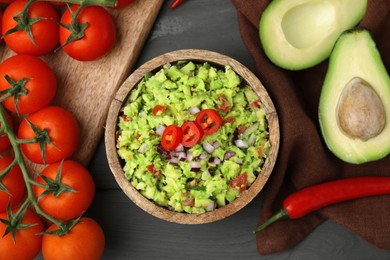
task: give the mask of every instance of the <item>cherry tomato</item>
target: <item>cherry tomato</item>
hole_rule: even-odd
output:
[[[15,244],[11,233],[9,233],[3,237],[6,227],[4,223],[0,222],[0,259],[25,260],[30,260],[35,258],[38,254],[41,248],[42,242],[42,235],[39,234],[44,231],[44,227],[42,222],[39,217],[36,213],[28,209],[22,219],[21,224],[31,224],[27,228],[18,230],[16,234],[16,242]],[[2,212],[4,213],[0,213],[0,219],[8,220],[7,212]],[[17,209],[13,209],[13,213],[15,213]]]
[[[10,34],[4,37],[4,41],[10,49],[17,53],[29,54],[37,56],[43,55],[52,52],[58,44],[58,40],[59,26],[55,20],[59,20],[59,17],[54,7],[46,2],[40,1],[36,1],[28,8],[28,17],[33,18],[42,17],[43,19],[31,25],[31,30],[35,44],[34,44],[25,30],[18,31]],[[2,33],[3,35],[18,24],[14,19],[23,9],[27,2],[27,0],[17,0],[13,2],[5,9],[2,20]]]
[[[240,193],[246,190],[247,184],[247,180],[248,176],[246,172],[243,172],[243,173],[237,176],[230,181],[230,186],[233,188],[238,189],[238,190]]]
[[[218,112],[213,109],[205,109],[201,111],[200,111],[197,116],[195,120],[202,128],[204,132],[204,135],[210,135],[217,131],[219,129],[223,122],[221,117],[218,113]]]
[[[183,135],[182,129],[180,127],[173,125],[171,125],[166,127],[162,135],[161,143],[164,149],[169,150],[167,151],[173,150],[181,143]]]
[[[165,112],[166,108],[165,106],[161,105],[156,105],[152,110],[152,114],[156,116],[160,115]]]
[[[0,153],[3,153],[8,150],[11,146],[10,140],[9,139],[7,135],[8,134],[3,133],[1,134],[0,135]],[[11,117],[7,112],[8,111],[4,111],[6,115],[7,120],[10,126],[13,128],[13,121]],[[0,125],[1,127],[1,122]]]
[[[61,26],[60,31],[60,42],[65,52],[74,59],[81,61],[91,61],[100,58],[110,52],[114,47],[116,39],[116,28],[112,17],[107,10],[99,6],[87,6],[78,14],[77,21],[81,24],[87,24],[87,27],[84,32],[84,36],[80,39],[63,46],[66,41],[71,34],[71,31]],[[68,8],[61,17],[61,22],[67,25],[71,25],[72,17]],[[79,6],[75,5],[71,7],[72,12],[76,12]]]
[[[135,0],[118,0],[117,2],[117,6],[116,4],[115,9],[121,9],[128,6],[129,5],[135,2]]]
[[[199,124],[195,122],[189,121],[182,124],[184,125],[181,126],[183,134],[182,142],[181,142],[184,147],[191,147],[200,142],[204,134],[203,135],[203,130]]]
[[[17,102],[17,106],[19,113],[24,114],[32,113],[41,109],[49,104],[55,96],[57,87],[56,84],[56,77],[52,70],[44,61],[37,57],[31,55],[21,54],[17,54],[7,59],[2,63],[0,65],[0,91],[11,88],[11,84],[7,80],[5,76],[9,76],[14,82],[20,82],[24,79],[28,79],[23,86],[27,92],[26,94],[19,94]],[[11,112],[17,112],[15,105],[14,97],[13,96],[3,101],[4,106]]]
[[[88,171],[80,164],[74,161],[63,161],[62,166],[60,183],[72,189],[72,192],[62,192],[57,198],[53,193],[47,194],[40,198],[42,193],[47,189],[34,185],[33,189],[35,197],[41,199],[38,202],[40,207],[47,213],[57,219],[65,221],[76,218],[82,215],[82,213],[86,211],[92,202],[95,192],[95,185],[93,179]],[[54,181],[58,173],[61,162],[57,162],[46,167],[41,174],[42,175],[47,177]],[[37,183],[47,184],[40,175],[36,179]]]
[[[97,222],[90,218],[82,217],[78,223],[72,228],[68,234],[61,236],[46,234],[43,235],[42,248],[42,254],[45,260],[55,260],[59,259],[64,260],[85,259],[92,260],[99,260],[103,254],[105,243],[105,237],[102,229]],[[57,226],[53,224],[46,230],[47,232],[57,230]]]
[[[0,212],[5,212],[7,207],[8,203],[10,203],[11,208],[15,207],[21,202],[25,195],[25,191],[26,189],[24,179],[20,167],[16,164],[0,181],[5,187],[9,193],[7,193],[0,189]],[[6,169],[14,160],[10,157],[4,155],[0,157],[0,172]]]
[[[42,164],[45,162],[49,164],[57,162],[69,157],[76,151],[80,137],[80,130],[77,122],[73,115],[63,108],[54,106],[48,106],[38,111],[28,115],[27,118],[30,122],[41,130],[46,129],[51,142],[45,145],[45,161],[43,159],[41,152],[39,143],[21,144],[21,149],[24,155],[31,161],[35,163]],[[20,125],[18,131],[18,139],[31,139],[36,137],[36,135],[31,127],[26,120],[23,120]]]

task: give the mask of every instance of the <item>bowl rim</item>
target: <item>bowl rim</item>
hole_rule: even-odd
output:
[[[234,59],[225,55],[213,51],[198,49],[181,49],[162,54],[146,62],[133,72],[123,83],[119,88],[110,105],[106,121],[105,134],[105,142],[106,154],[109,166],[114,177],[123,192],[139,207],[148,213],[154,216],[167,221],[182,224],[201,224],[213,222],[223,219],[237,212],[253,200],[258,195],[265,185],[274,167],[279,149],[280,135],[278,116],[270,96],[258,78],[246,67]],[[140,81],[146,73],[153,71],[168,63],[174,63],[179,61],[184,61],[207,62],[222,67],[229,65],[237,74],[249,84],[256,93],[262,103],[265,107],[269,130],[269,140],[271,144],[267,158],[261,170],[258,174],[255,180],[248,189],[243,192],[240,197],[236,198],[233,202],[215,210],[199,214],[184,213],[172,211],[156,204],[145,197],[133,187],[126,177],[122,168],[116,147],[117,119],[123,104],[131,91]]]

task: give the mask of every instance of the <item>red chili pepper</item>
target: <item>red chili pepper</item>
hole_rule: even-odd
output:
[[[199,124],[202,128],[204,132],[204,135],[210,135],[217,131],[219,129],[223,122],[221,117],[218,113],[218,112],[213,109],[205,109],[201,111],[200,111],[197,116],[195,120],[195,122]]]
[[[282,218],[287,218],[294,219],[302,217],[309,213],[329,205],[340,202],[364,197],[385,194],[390,194],[390,177],[371,176],[373,177],[356,177],[326,182],[321,184],[311,186],[298,191],[288,196],[283,202],[283,209],[255,229],[254,233],[261,231],[271,224]]]
[[[186,122],[181,126],[183,133],[182,145],[185,147],[191,147],[198,143],[199,143],[203,136],[203,131],[201,127],[198,123],[189,121],[190,122]]]
[[[164,149],[169,150],[167,151],[173,150],[181,143],[183,134],[182,130],[180,127],[173,125],[171,125],[166,127],[162,135],[161,143]]]
[[[183,0],[173,0],[169,7],[170,11],[171,10],[177,7],[185,1]]]

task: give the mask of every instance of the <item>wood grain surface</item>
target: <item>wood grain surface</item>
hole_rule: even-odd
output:
[[[80,62],[69,57],[63,50],[41,57],[52,69],[57,77],[57,94],[52,104],[61,106],[69,110],[76,118],[80,125],[81,131],[81,141],[78,149],[72,158],[87,166],[103,134],[105,121],[110,103],[113,96],[126,77],[129,75],[147,38],[161,7],[163,0],[153,0],[151,1],[138,1],[123,9],[116,10],[112,9],[108,9],[114,18],[117,30],[117,41],[113,50],[103,58],[96,61],[86,62]],[[0,53],[0,59],[3,60],[15,54],[3,44]],[[27,163],[32,170],[42,168],[42,166]]]

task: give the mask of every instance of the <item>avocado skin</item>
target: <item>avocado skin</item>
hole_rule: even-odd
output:
[[[338,37],[346,30],[353,28],[362,20],[366,12],[367,6],[367,0],[327,0],[323,1],[313,0],[273,0],[267,7],[261,16],[259,24],[259,35],[261,44],[265,53],[272,63],[284,69],[291,70],[303,70],[315,66],[328,58]],[[296,38],[292,41],[298,41],[298,47],[291,42],[291,38]],[[307,42],[300,40],[308,37]],[[319,19],[320,16],[325,16],[323,20]],[[290,14],[296,12],[295,19],[294,14]],[[314,12],[319,12],[317,16]]]
[[[376,45],[374,40],[368,31],[364,29],[357,28],[346,31],[342,34],[336,42],[335,46],[330,56],[328,69],[321,92],[319,106],[319,121],[322,135],[327,146],[332,153],[340,159],[351,164],[360,164],[381,159],[390,154],[390,78]],[[368,83],[372,89],[379,96],[384,109],[385,125],[379,134],[366,140],[352,137],[345,133],[340,126],[337,119],[338,116],[337,111],[341,95],[347,84],[354,78],[359,78]]]

